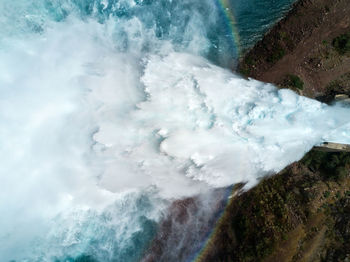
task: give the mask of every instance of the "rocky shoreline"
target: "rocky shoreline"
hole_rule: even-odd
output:
[[[214,235],[210,238],[205,249],[196,260],[204,262],[249,261],[283,262],[292,261],[298,262],[305,261],[350,261],[350,152],[327,152],[312,150],[300,161],[292,164],[279,173],[263,180],[255,187],[247,191],[235,195],[226,207],[226,211],[217,224]],[[317,99],[324,102],[331,102],[336,94],[350,95],[350,0],[298,0],[289,13],[274,26],[240,61],[238,71],[244,76],[275,84],[281,88],[289,88],[305,96]],[[161,255],[169,253],[169,246],[174,247],[173,243],[181,243],[186,247],[178,255],[178,261],[183,261],[192,249],[183,243],[189,243],[195,229],[204,237],[206,233],[213,225],[214,221],[188,222],[191,218],[198,217],[196,199],[192,198],[177,201],[172,205],[169,217],[165,218],[158,235],[146,252],[144,261],[173,261]],[[185,236],[178,234],[177,227],[185,227],[189,233]],[[225,203],[218,201],[215,208],[222,209]]]
[[[293,164],[280,173],[265,180],[252,189],[239,195],[232,201],[219,226],[219,232],[211,242],[211,246],[201,261],[274,261],[278,262],[297,261],[348,261],[350,257],[350,179],[349,175],[350,165],[350,153],[331,153],[312,151],[300,161]]]
[[[219,225],[219,232],[212,241],[201,261],[273,261],[277,262],[298,261],[350,261],[350,152],[321,152],[312,150],[301,161],[294,163],[278,174],[264,180],[254,188],[237,196],[230,203],[224,216]],[[238,69],[242,75],[275,84],[281,88],[289,88],[302,95],[317,99],[323,102],[331,102],[337,94],[350,94],[350,2],[346,0],[301,0],[296,2],[290,12],[281,20],[241,59]]]
[[[346,46],[346,41],[340,44],[341,37],[350,33],[350,5],[348,0],[301,0],[296,2],[286,17],[281,20],[241,59],[238,70],[244,75],[266,82],[274,83],[281,87],[290,88],[303,95],[328,102],[337,93],[350,93],[350,56]]]

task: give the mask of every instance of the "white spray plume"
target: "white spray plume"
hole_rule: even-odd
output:
[[[223,187],[242,182],[252,186],[263,176],[280,170],[290,163],[299,159],[315,145],[327,140],[350,142],[349,131],[350,109],[339,106],[330,107],[287,90],[277,90],[274,86],[253,80],[245,80],[229,71],[214,65],[198,55],[175,51],[170,42],[153,41],[161,47],[156,54],[142,52],[142,47],[130,48],[134,51],[120,52],[113,39],[113,23],[102,24],[92,21],[84,22],[71,18],[64,22],[50,24],[44,33],[24,39],[9,38],[0,50],[0,158],[3,162],[0,166],[0,212],[2,216],[0,223],[0,252],[6,260],[30,257],[35,244],[39,249],[46,242],[52,245],[45,254],[36,255],[42,259],[79,254],[88,245],[76,234],[89,218],[98,225],[103,224],[106,231],[113,229],[121,247],[139,227],[135,218],[145,217],[157,220],[166,200],[194,195],[214,187]],[[147,39],[152,39],[152,33],[144,28],[135,18],[123,25],[130,28],[130,38],[139,36],[140,32],[147,34]],[[130,200],[130,194],[143,195],[139,192],[149,192],[151,200],[148,209],[138,212],[137,197]],[[107,210],[113,214],[106,227],[100,214]],[[106,248],[105,262],[113,257],[113,248]],[[95,228],[88,232],[87,239],[96,236]],[[195,37],[192,46],[198,46],[200,37]]]

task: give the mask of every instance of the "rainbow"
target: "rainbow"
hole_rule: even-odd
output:
[[[211,244],[217,232],[223,218],[227,210],[227,208],[234,199],[233,195],[237,192],[237,188],[233,186],[226,189],[224,200],[225,199],[224,205],[226,207],[220,212],[216,215],[216,224],[214,228],[208,234],[203,244],[199,251],[192,255],[187,261],[191,261],[198,262],[202,261],[206,254],[206,253],[210,251]],[[229,0],[214,0],[214,2],[218,8],[218,9],[224,20],[226,25],[226,29],[233,45],[233,49],[234,49],[238,59],[241,53],[240,46],[240,39],[237,28],[236,24],[236,20],[233,12],[233,8]]]
[[[224,195],[224,203],[225,208],[216,214],[216,224],[214,228],[208,234],[200,249],[187,260],[188,261],[199,262],[203,261],[203,258],[206,257],[207,253],[211,251],[212,243],[216,234],[217,234],[219,227],[221,224],[228,207],[235,198],[235,197],[239,190],[239,187],[233,186],[226,188]]]
[[[214,2],[223,18],[225,22],[226,27],[227,27],[228,36],[230,36],[238,57],[241,53],[240,52],[240,39],[239,34],[237,29],[236,20],[233,11],[234,10],[230,1],[231,0],[214,0]]]

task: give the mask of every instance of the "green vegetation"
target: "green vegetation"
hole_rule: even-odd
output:
[[[294,163],[276,176],[263,180],[254,188],[237,196],[229,205],[220,225],[218,235],[212,244],[214,252],[202,261],[282,261],[349,261],[350,239],[350,153],[336,152],[325,152],[312,150],[301,161]],[[331,39],[328,34],[320,34],[321,40],[310,53],[304,53],[305,66],[300,66],[308,71],[304,74],[300,75],[298,70],[291,68],[284,77],[275,79],[275,83],[282,87],[298,90],[306,89],[310,79],[308,73],[312,77],[330,69],[339,68],[339,74],[330,76],[328,85],[323,81],[322,86],[318,90],[329,102],[333,101],[336,94],[350,94],[350,72],[346,68],[340,68],[346,61],[345,56],[350,57],[350,32]],[[331,17],[338,12],[337,4],[346,0],[324,2],[315,4],[311,3],[319,15],[317,20],[306,17],[306,23],[299,26],[286,24],[292,28],[282,26],[273,31],[256,47],[251,59],[244,60],[247,72],[253,72],[257,76],[261,76],[260,72],[269,74],[269,69],[287,54],[299,45],[299,40],[304,38],[305,33],[327,21],[322,19],[325,13],[332,12]],[[309,12],[300,12],[292,16],[309,16]],[[251,66],[254,58],[257,62],[255,66]],[[289,37],[294,41],[289,44]],[[330,26],[330,32],[334,32]],[[309,95],[308,89],[305,94]]]
[[[350,34],[342,34],[334,39],[332,43],[333,47],[336,49],[339,54],[344,55],[345,53],[350,52]]]
[[[348,229],[350,225],[349,218],[350,220],[350,204],[349,197],[345,197],[338,200],[330,205],[330,209],[329,230],[327,231],[328,239],[331,240],[327,251],[323,261],[347,261],[348,254],[347,254],[350,249],[350,235]]]
[[[248,77],[250,75],[251,71],[249,67],[248,66],[244,66],[246,67],[240,69],[240,73],[245,76]]]
[[[350,165],[350,154],[343,152],[338,152],[330,153],[319,151],[312,151],[304,157],[303,162],[309,169],[313,171],[318,170],[322,176],[326,179],[332,179],[330,180],[340,181],[344,179],[348,174],[347,169]]]
[[[350,196],[350,191],[345,191],[350,180],[348,172],[350,164],[350,153],[331,153],[312,150],[300,162],[282,172],[278,175],[263,180],[253,189],[238,196],[230,203],[220,223],[216,237],[211,244],[212,248],[208,254],[200,261],[242,261],[246,262],[261,261],[292,261],[292,257],[297,261],[302,261],[303,255],[307,254],[308,247],[313,246],[313,250],[331,250],[335,248],[340,252],[337,257],[342,258],[342,249],[350,240],[346,236],[342,236],[342,242],[337,241],[341,238],[332,233],[336,227],[343,226],[335,221],[346,221],[350,219],[343,219],[340,209],[344,206],[343,199]],[[332,255],[323,251],[324,258]],[[288,246],[288,254],[281,252]],[[320,238],[325,239],[326,242],[318,242]],[[284,260],[281,260],[280,254],[284,254]],[[334,243],[340,243],[339,246],[332,246]],[[331,243],[325,246],[321,243]]]
[[[332,99],[334,98],[334,94],[350,94],[350,73],[345,73],[345,74],[330,82],[326,87],[326,95],[328,95],[332,97]]]
[[[326,91],[329,93],[333,91],[335,91],[335,92],[339,90],[340,88],[340,84],[338,80],[334,80],[330,82],[326,87]]]
[[[326,199],[327,198],[330,196],[330,191],[325,191],[323,195]]]
[[[281,45],[277,44],[275,48],[274,48],[272,53],[267,57],[266,61],[270,63],[275,63],[279,60],[285,55],[285,51],[283,47]]]
[[[245,61],[247,65],[254,65],[255,63],[255,62],[252,57],[248,56]]]
[[[290,74],[289,76],[288,74],[285,80],[284,85],[287,86],[295,88],[302,90],[304,86],[304,82],[296,75]]]
[[[257,63],[256,62],[251,56],[247,56],[242,64],[243,65],[240,69],[240,73],[244,75],[244,76],[248,76],[250,75],[252,66],[253,66]]]
[[[288,37],[286,32],[283,31],[279,33],[281,41],[282,40],[283,40],[287,38]]]
[[[288,33],[283,31],[279,33],[279,39],[284,42],[287,47],[289,48],[293,48],[294,46],[294,44],[292,39]]]

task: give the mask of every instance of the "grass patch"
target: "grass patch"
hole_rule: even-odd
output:
[[[287,75],[284,85],[288,86],[302,90],[304,87],[304,83],[297,75],[289,74],[291,75]]]
[[[343,34],[333,39],[332,44],[333,46],[339,54],[343,55],[348,52],[350,51],[350,34]]]
[[[323,195],[326,199],[327,198],[330,196],[330,191],[325,191]]]
[[[283,40],[287,38],[287,33],[283,31],[279,33],[281,41],[282,40]]]
[[[272,54],[271,54],[267,57],[266,61],[270,63],[275,63],[279,60],[285,55],[285,51],[282,46],[278,45],[277,45],[275,49],[274,49]]]
[[[250,56],[248,57],[247,57],[245,62],[246,62],[247,65],[254,65],[255,63],[255,62],[251,56]]]
[[[250,76],[251,72],[251,70],[248,66],[244,66],[246,67],[240,69],[240,72],[242,75],[247,77]]]
[[[319,151],[311,151],[303,158],[302,162],[312,170],[319,170],[323,178],[329,180],[341,181],[348,176],[348,168],[350,165],[350,153],[344,152],[336,152],[332,153]]]

